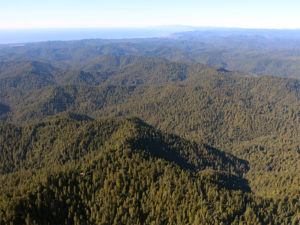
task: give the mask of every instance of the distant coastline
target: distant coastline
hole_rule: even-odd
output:
[[[0,44],[13,44],[34,42],[53,41],[66,41],[70,40],[93,39],[108,39],[143,38],[160,37],[168,35],[175,32],[190,31],[195,30],[191,27],[179,26],[164,26],[160,27],[138,28],[75,28],[43,29],[12,29],[0,30]]]
[[[184,36],[195,37],[230,37],[234,36],[245,37],[254,37],[252,38],[262,37],[266,39],[290,39],[299,40],[300,36],[300,29],[268,29],[242,28],[208,27],[197,27],[177,25],[172,25],[168,26],[163,26],[139,28],[73,28],[29,29],[0,29],[0,46],[6,45],[13,46],[21,46],[26,43],[53,41],[67,41],[87,39],[120,39],[143,38],[155,38],[168,37],[177,38],[184,34]]]

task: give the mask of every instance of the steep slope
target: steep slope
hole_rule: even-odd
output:
[[[122,56],[106,55],[104,56],[98,56],[86,59],[73,66],[73,70],[72,70],[68,70],[57,79],[58,84],[66,83],[67,84],[74,84],[97,85],[102,84],[125,85],[139,85],[144,84],[149,85],[170,82],[182,81],[187,78],[187,65],[180,63],[171,62],[161,58],[155,57]],[[74,71],[75,68],[78,71]]]
[[[259,77],[233,72],[223,68],[215,68],[196,63],[176,63],[155,57],[126,56],[128,52],[151,55],[160,54],[167,56],[169,51],[176,51],[175,47],[160,47],[156,42],[154,50],[150,40],[147,44],[141,40],[134,44],[95,40],[92,44],[88,41],[82,41],[90,47],[86,49],[76,41],[65,56],[61,48],[65,43],[56,43],[49,54],[62,54],[60,62],[55,62],[56,67],[36,72],[35,76],[49,71],[52,81],[46,84],[33,76],[27,76],[16,87],[10,86],[0,90],[0,116],[2,120],[26,124],[30,121],[39,122],[45,118],[61,112],[72,112],[86,114],[92,118],[109,117],[136,116],[164,132],[172,133],[193,141],[207,143],[214,148],[203,145],[199,154],[190,141],[178,145],[176,138],[169,138],[177,144],[166,141],[166,136],[147,128],[130,129],[116,128],[121,135],[111,142],[120,144],[118,149],[138,149],[149,153],[140,158],[143,162],[148,159],[163,160],[169,165],[176,165],[179,170],[195,172],[207,167],[214,171],[209,186],[218,185],[227,189],[239,189],[245,180],[236,179],[247,170],[236,161],[214,149],[220,149],[248,161],[250,169],[244,175],[255,195],[273,199],[270,207],[264,203],[255,209],[257,203],[266,201],[260,199],[252,205],[247,213],[247,218],[260,218],[248,224],[271,223],[296,224],[299,212],[300,180],[299,154],[300,138],[300,103],[299,80],[265,76]],[[79,170],[74,164],[87,165],[90,159],[97,155],[98,151],[91,149],[93,153],[89,154],[85,147],[89,146],[88,141],[78,148],[79,136],[71,132],[77,125],[71,122],[70,128],[62,129],[59,137],[50,133],[57,130],[56,125],[43,122],[45,129],[36,125],[29,125],[26,129],[11,125],[7,128],[3,128],[3,134],[13,130],[13,136],[20,140],[24,135],[24,143],[15,143],[10,135],[6,136],[0,141],[10,140],[12,146],[16,146],[16,155],[9,154],[1,168],[6,174],[0,179],[13,179],[12,184],[18,184],[20,180],[14,180],[13,175],[19,178],[32,176],[19,168],[34,168],[39,171],[54,167],[62,168],[69,172],[60,174],[66,178],[66,184],[74,175],[75,188],[79,183],[81,166]],[[218,50],[204,55],[197,51],[206,44],[193,48],[196,43],[181,41],[184,55],[172,55],[172,59],[189,56],[196,61],[195,55],[209,59],[211,64],[223,62]],[[46,189],[53,194],[56,190],[60,175],[49,175],[51,189]],[[96,134],[87,132],[94,126],[86,126],[80,134],[88,140]],[[28,67],[22,63],[19,75],[23,78],[22,71],[34,71],[31,61]],[[97,56],[102,52],[109,54],[109,49],[124,56]],[[38,172],[42,187],[48,186],[43,177],[47,177],[44,172]],[[245,216],[245,204],[238,214],[237,220],[241,222]],[[277,209],[279,217],[274,220],[269,219]],[[173,178],[179,180],[178,173],[171,169]],[[215,205],[206,212],[210,215],[216,210]],[[39,44],[31,50],[39,55]],[[96,135],[99,143],[111,146]],[[226,224],[233,222],[233,218],[221,220]],[[117,172],[113,169],[108,174],[115,178]],[[35,200],[39,191],[30,192]],[[109,163],[105,161],[104,166],[100,163],[103,172]],[[110,189],[114,189],[115,181],[112,177]],[[196,184],[189,179],[184,181],[192,186]],[[96,48],[101,41],[108,46]],[[69,141],[68,132],[77,142]],[[231,52],[220,50],[230,58]],[[253,54],[253,60],[259,60],[259,55]],[[186,145],[190,147],[189,151],[181,151]],[[47,58],[47,50],[43,49],[43,57]],[[113,152],[109,158],[119,159]],[[247,66],[252,63],[245,64],[241,58],[240,65]],[[62,145],[70,142],[72,149]],[[63,58],[71,55],[71,49],[75,51],[71,58]],[[28,159],[23,149],[29,149]],[[179,187],[178,191],[185,193],[186,189]],[[119,164],[126,165],[116,159],[116,168]],[[130,162],[130,154],[123,156]],[[43,137],[44,133],[55,139]],[[75,193],[71,191],[68,196],[69,199]],[[111,123],[112,127],[120,127],[115,123]],[[128,135],[125,131],[130,130],[133,135]],[[45,147],[44,155],[39,151]],[[3,73],[5,78],[12,75]],[[49,154],[51,149],[58,152]],[[88,199],[93,197],[81,194]],[[150,150],[159,149],[158,153]],[[23,89],[21,84],[27,82]],[[7,185],[8,189],[15,185]],[[152,168],[148,163],[146,168]],[[14,68],[10,66],[7,71]]]
[[[13,121],[21,121],[38,120],[59,112],[70,111],[87,114],[92,117],[111,116],[118,117],[124,115],[138,116],[155,127],[170,132],[180,135],[193,140],[201,140],[217,148],[223,149],[245,159],[249,160],[251,168],[247,176],[251,183],[253,190],[262,195],[283,196],[290,192],[299,195],[299,142],[300,138],[299,99],[299,81],[291,79],[283,79],[272,77],[265,77],[259,78],[241,76],[226,72],[217,72],[209,68],[179,83],[147,86],[101,86],[97,87],[79,86],[62,86],[45,88],[26,96],[17,97],[19,104],[9,104],[10,112],[3,114],[3,118]],[[275,175],[281,178],[274,180]]]
[[[132,56],[98,56],[87,60],[81,63],[80,69],[86,71],[105,71],[110,74],[106,83],[111,84],[157,84],[172,81],[181,81],[187,78],[187,73],[186,71],[187,67],[185,64],[171,62],[161,58],[155,57],[144,57]]]
[[[38,89],[47,86],[55,84],[55,80],[53,75],[57,69],[49,64],[36,61],[11,61],[9,62],[0,62],[0,89],[2,90],[8,88],[16,88],[25,90]]]
[[[297,221],[291,208],[275,217],[273,202],[257,198],[248,192],[247,184],[242,185],[243,180],[240,176],[247,171],[247,162],[204,145],[200,145],[169,134],[158,131],[136,118],[128,118],[93,120],[85,116],[67,114],[65,116],[22,127],[2,123],[0,135],[1,144],[0,157],[1,168],[0,185],[2,191],[0,195],[0,223],[28,224],[69,223],[92,224],[99,223],[120,224],[166,223],[189,224],[206,223],[212,221],[237,224],[242,221],[255,222],[279,223],[285,220],[286,212],[293,216],[286,221]],[[262,206],[264,211],[256,210]]]
[[[39,169],[56,165],[62,165],[67,161],[73,160],[77,161],[91,154],[95,151],[99,150],[101,146],[114,145],[124,148],[124,146],[130,149],[138,149],[148,153],[153,156],[163,158],[168,161],[176,163],[184,168],[196,171],[210,168],[211,169],[225,171],[240,176],[248,170],[248,164],[228,154],[224,153],[205,145],[200,145],[181,139],[176,136],[161,133],[138,119],[113,119],[90,121],[90,117],[77,116],[73,114],[67,114],[67,119],[57,119],[23,127],[16,127],[12,125],[1,124],[1,163],[0,170],[2,174],[29,168],[35,168]]]
[[[174,82],[183,80],[187,78],[187,65],[179,63],[173,63],[161,58],[153,57],[121,56],[99,56],[83,61],[71,69],[62,68],[62,69],[52,66],[51,64],[37,61],[16,61],[2,62],[0,65],[0,87],[2,92],[14,88],[18,90],[31,90],[38,89],[47,86],[66,84],[86,85],[95,86],[102,84],[125,84],[134,85],[147,84],[149,85],[168,82]]]

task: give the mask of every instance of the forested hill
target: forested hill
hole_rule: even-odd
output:
[[[61,73],[62,69],[47,66],[41,71],[50,72],[52,81],[56,84],[33,85],[41,82],[35,77],[44,78],[33,73],[25,76],[20,72],[18,76],[22,76],[12,83],[21,84],[17,87],[7,86],[2,88],[0,94],[0,115],[3,120],[25,124],[29,121],[37,121],[57,113],[69,111],[87,115],[93,118],[106,117],[137,116],[156,128],[173,133],[191,140],[202,141],[214,147],[224,150],[249,161],[251,166],[247,174],[252,190],[262,195],[283,196],[290,192],[294,195],[299,193],[299,161],[300,121],[299,117],[300,107],[299,81],[295,79],[278,78],[269,76],[261,77],[252,76],[206,66],[195,63],[176,63],[153,57],[119,56],[102,56],[89,65],[100,70],[75,73],[65,68],[66,73]],[[35,63],[23,64],[26,69],[38,70],[37,66],[45,63]],[[85,82],[91,78],[90,74],[95,74],[91,80],[98,78],[97,82]],[[107,74],[107,78],[100,85],[103,74]],[[67,85],[72,79],[76,80],[73,85]],[[7,79],[15,79],[13,75]],[[88,61],[82,63],[87,66]]]
[[[23,169],[36,169],[51,168],[54,166],[60,166],[69,161],[79,161],[84,158],[88,158],[103,147],[138,149],[147,153],[153,156],[163,158],[168,161],[177,163],[183,168],[195,171],[206,169],[210,169],[222,171],[240,176],[248,170],[248,164],[244,161],[240,160],[229,154],[223,153],[211,147],[202,144],[200,145],[183,139],[177,136],[161,133],[137,118],[121,119],[111,119],[93,120],[86,116],[82,116],[70,113],[67,114],[61,118],[49,120],[32,125],[28,125],[23,127],[18,127],[13,125],[2,123],[0,131],[1,135],[1,155],[0,170],[1,174],[9,173]]]
[[[54,64],[59,67],[66,67],[70,68],[81,64],[81,62],[103,55],[115,55],[122,56],[126,55],[147,56],[152,56],[159,57],[178,62],[196,62],[217,67],[223,67],[229,70],[236,70],[251,73],[258,75],[272,75],[281,77],[300,78],[299,70],[300,68],[299,31],[265,30],[249,30],[245,29],[235,30],[217,29],[178,33],[164,38],[109,40],[85,40],[64,42],[60,41],[34,43],[30,43],[19,46],[10,46],[2,47],[0,53],[0,61],[5,61],[40,60]]]
[[[264,48],[259,48],[257,39],[254,46],[238,46],[225,40],[215,43],[197,36],[192,38],[173,37],[160,39],[110,40],[89,40],[62,42],[33,43],[15,47],[3,47],[0,51],[0,151],[0,224],[191,224],[299,224],[300,206],[300,85],[297,73],[298,51],[281,44],[282,49],[276,48],[270,43]],[[237,64],[242,71],[255,71],[257,75],[233,71]],[[268,69],[280,77],[263,76]],[[276,62],[270,59],[270,55],[279,58]],[[247,37],[242,43],[252,43]]]
[[[51,64],[45,62],[28,60],[24,61],[10,61],[0,63],[0,86],[3,91],[9,88],[17,88],[17,90],[28,90],[39,89],[46,86],[67,84],[97,86],[102,84],[125,85],[139,85],[143,84],[148,85],[158,84],[172,82],[182,81],[192,77],[196,78],[206,73],[212,76],[224,72],[223,70],[218,71],[214,68],[195,63],[191,64],[171,62],[162,58],[156,57],[126,56],[97,56],[81,62],[69,69],[56,67]],[[228,70],[227,74],[232,74]]]
[[[191,142],[174,135],[160,132],[136,118],[127,118],[92,120],[88,117],[72,114],[68,115],[21,127],[4,123],[0,125],[1,172],[0,224],[105,224],[142,224],[146,223],[207,224],[212,222],[230,224],[238,224],[244,222],[248,224],[268,223],[273,224],[287,223],[298,221],[294,212],[296,205],[291,206],[289,202],[282,202],[280,207],[287,207],[288,211],[278,208],[278,202],[258,198],[248,192],[247,183],[240,177],[248,168],[247,162],[202,144]]]

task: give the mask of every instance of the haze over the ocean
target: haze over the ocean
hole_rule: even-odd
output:
[[[11,0],[0,2],[0,44],[11,43],[17,43],[52,40],[73,40],[95,38],[121,38],[152,37],[168,35],[173,32],[185,31],[193,29],[192,27],[230,27],[251,28],[294,29],[299,28],[300,15],[298,12],[300,8],[300,2],[295,0],[266,0],[262,1],[256,0],[247,0],[243,1],[231,0],[213,0],[209,1],[199,0],[188,0],[184,1],[178,0],[166,0],[162,1],[156,0],[146,1],[130,0],[126,1],[116,0],[106,1],[100,0],[55,0],[49,1],[27,0]],[[179,23],[182,26],[174,26]]]
[[[246,0],[242,1],[232,0],[212,0],[208,1],[200,0],[188,0],[184,1],[178,0],[148,0],[144,1],[132,0],[113,0],[109,1],[99,0],[54,0],[50,1],[28,0],[11,0],[0,2],[0,29],[33,28],[66,28],[119,27],[143,27],[178,24],[193,26],[230,27],[259,28],[299,28],[300,14],[299,15],[300,2],[295,0]]]

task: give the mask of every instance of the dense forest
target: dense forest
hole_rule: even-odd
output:
[[[282,77],[299,78],[300,60],[299,38],[300,34],[299,30],[278,30],[232,29],[220,29],[218,30],[207,30],[176,33],[164,38],[133,39],[113,40],[98,39],[64,42],[58,41],[20,44],[23,46],[18,45],[0,46],[0,61],[16,61],[31,59],[38,59],[58,65],[61,67],[76,68],[84,61],[88,60],[100,55],[115,55],[122,56],[126,55],[149,56],[159,57],[178,62],[196,62],[216,67],[221,67],[231,70],[243,72],[247,72],[258,75],[270,75]]]
[[[168,223],[173,224],[226,223],[239,224],[268,223],[272,224],[289,223],[295,224],[299,221],[294,212],[299,206],[297,199],[279,200],[264,199],[251,194],[247,180],[241,177],[248,171],[248,162],[203,144],[189,141],[157,130],[136,118],[93,120],[85,116],[69,114],[35,124],[21,127],[5,123],[1,124],[1,183],[1,224],[65,224],[95,224],[161,224]]]
[[[22,46],[2,46],[0,52],[0,224],[300,224],[300,88],[297,51],[294,47],[298,42],[283,38],[261,38],[243,37],[230,33],[226,37],[198,32],[177,33],[167,38],[112,40],[89,40],[62,42],[29,43]]]

